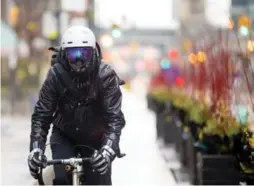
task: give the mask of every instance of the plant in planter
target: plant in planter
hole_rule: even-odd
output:
[[[162,72],[160,70],[158,73],[154,75],[150,81],[148,89],[147,100],[148,104],[148,108],[153,111],[155,111],[157,110],[158,102],[164,101],[164,95],[167,95],[162,93],[164,92],[168,92],[166,82]]]
[[[230,108],[231,105],[232,89],[234,78],[233,74],[234,72],[234,65],[232,61],[231,51],[228,47],[227,41],[223,41],[222,38],[221,32],[218,32],[218,37],[211,42],[204,45],[203,48],[195,49],[195,52],[199,55],[205,53],[200,63],[193,63],[190,68],[191,72],[191,76],[193,81],[192,85],[198,94],[198,96],[194,95],[196,99],[188,111],[189,118],[189,122],[188,122],[191,133],[196,141],[195,145],[202,151],[205,153],[213,153],[215,154],[228,153],[232,152],[234,136],[239,133],[240,127],[239,123],[231,113]],[[209,91],[210,103],[205,102],[205,96]],[[205,52],[196,52],[196,51],[203,51]]]
[[[205,127],[206,122],[211,116],[211,114],[209,106],[204,102],[197,102],[196,100],[196,104],[194,104],[190,107],[188,115],[189,117],[188,126],[190,129],[190,131],[195,141],[197,141],[199,138],[199,134],[201,130]]]
[[[248,183],[249,184],[253,185],[254,183],[254,135],[253,122],[247,122],[248,120],[248,116],[244,117],[243,116],[238,118],[241,119],[241,123],[243,124],[241,131],[241,132],[237,137],[235,141],[236,146],[235,149],[235,153],[237,157],[239,163],[240,171],[245,174],[244,175],[245,179]],[[244,82],[247,86],[247,95],[246,97],[250,96],[249,102],[251,105],[253,109],[254,107],[253,98],[252,100],[251,96],[253,93],[253,81],[254,83],[253,68],[251,63],[250,56],[254,54],[240,52],[238,55],[238,60],[240,61],[243,73],[243,75],[244,75],[242,80],[246,80]]]
[[[186,126],[186,120],[187,112],[189,109],[194,103],[192,99],[188,96],[182,92],[180,91],[172,91],[171,95],[170,96],[172,105],[174,106],[176,113],[178,116],[182,124],[182,127]]]
[[[252,132],[246,127],[244,128],[242,128],[242,132],[239,139],[237,148],[237,155],[239,162],[240,167],[243,172],[249,174],[254,174],[254,139],[253,132]]]
[[[199,141],[208,148],[205,151],[205,153],[212,154],[228,154],[233,153],[234,147],[234,137],[239,134],[241,127],[240,123],[236,120],[236,118],[232,116],[230,110],[221,102],[217,104],[217,106],[216,111],[213,113],[206,123],[206,125],[199,134]]]
[[[169,102],[169,92],[168,88],[164,86],[165,87],[160,87],[153,89],[154,90],[150,92],[147,96],[149,99],[147,100],[151,102],[149,103],[151,106],[153,111],[158,112],[162,112],[165,108],[165,104],[168,100]]]

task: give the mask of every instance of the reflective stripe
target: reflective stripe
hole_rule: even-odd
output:
[[[104,149],[108,152],[109,152],[111,156],[115,156],[116,153],[115,152],[110,146],[106,145],[105,146],[104,145],[102,149]]]

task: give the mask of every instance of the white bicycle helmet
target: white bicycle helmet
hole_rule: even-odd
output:
[[[84,26],[72,26],[65,32],[62,38],[61,45],[62,49],[73,47],[89,47],[96,48],[96,41],[95,36],[92,30]]]
[[[88,75],[93,71],[95,65],[96,59],[96,41],[94,33],[88,28],[84,26],[71,26],[64,34],[61,43],[61,48],[63,52],[65,61],[68,63],[71,68],[72,71],[79,74],[84,75],[84,73]]]

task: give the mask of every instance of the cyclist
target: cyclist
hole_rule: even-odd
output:
[[[49,70],[46,78],[41,88],[39,95],[39,99],[36,104],[31,120],[30,147],[30,152],[28,158],[28,163],[31,175],[38,180],[38,172],[40,167],[45,167],[47,158],[44,154],[45,145],[51,122],[53,125],[50,140],[53,159],[61,159],[75,157],[78,153],[82,156],[92,155],[92,161],[88,164],[84,165],[84,172],[86,184],[91,185],[111,185],[111,163],[120,152],[119,147],[119,143],[121,132],[125,124],[125,119],[121,110],[122,94],[119,86],[121,82],[114,70],[108,65],[101,60],[94,33],[88,28],[84,26],[72,26],[64,34],[61,43],[55,62]],[[54,168],[55,177],[53,181],[53,185],[63,185],[70,184],[71,180],[71,176],[66,172],[63,165],[55,165]],[[88,145],[98,150],[98,153],[91,152],[84,148],[76,149],[74,145]]]

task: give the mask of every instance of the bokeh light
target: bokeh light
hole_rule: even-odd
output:
[[[113,45],[113,40],[111,36],[107,34],[103,34],[105,35],[102,35],[100,39],[100,43],[101,43],[103,47],[109,47]]]
[[[169,60],[167,59],[162,59],[160,63],[162,69],[169,69],[171,66],[171,64]]]
[[[113,29],[111,33],[112,33],[112,37],[116,39],[120,38],[122,35],[121,31],[118,29]]]

